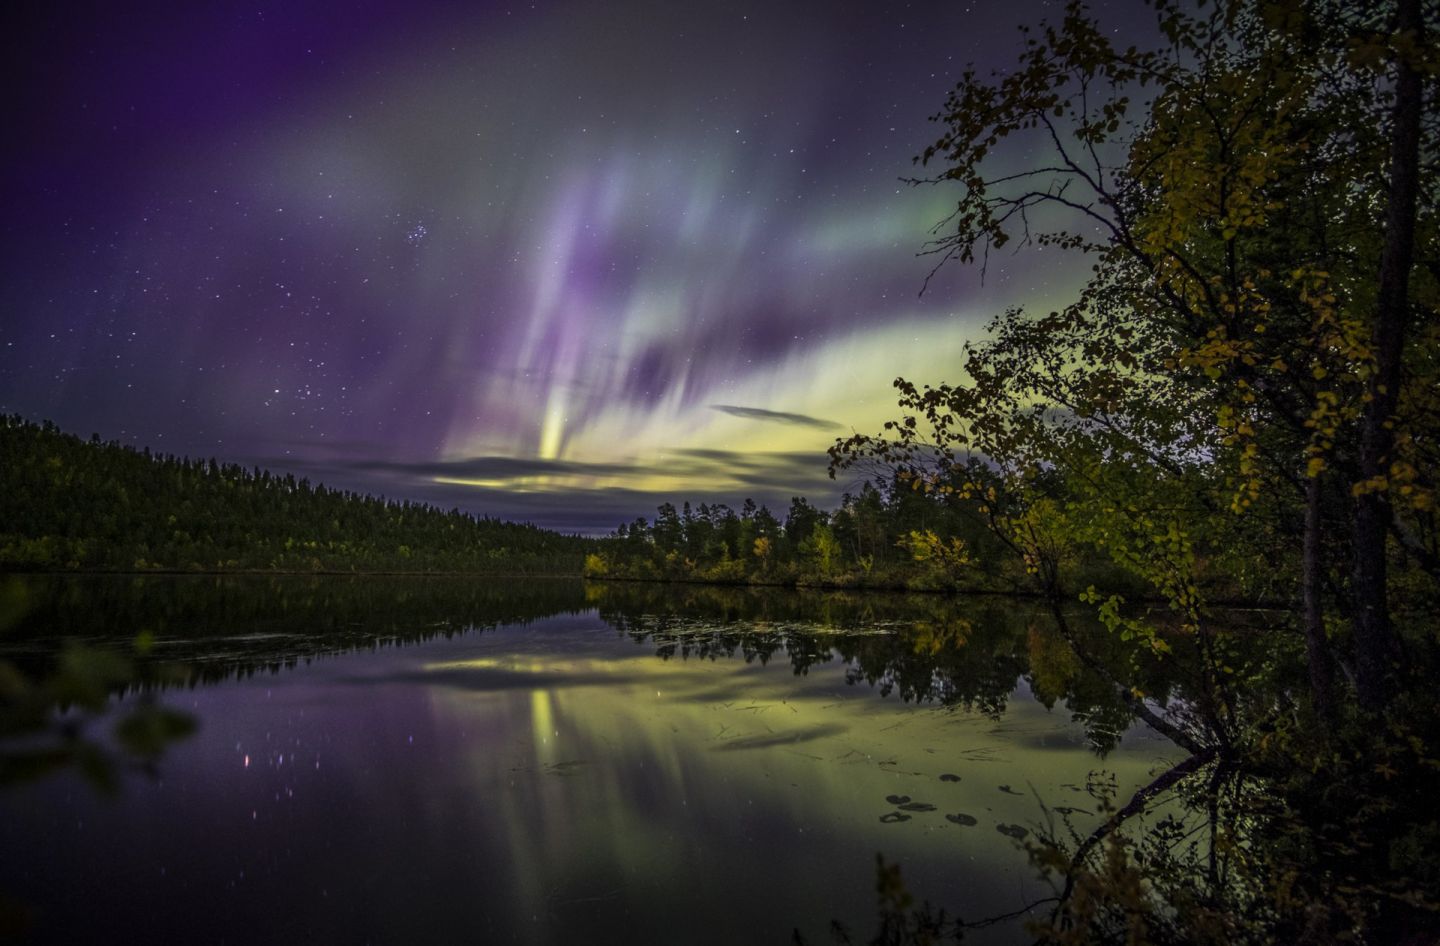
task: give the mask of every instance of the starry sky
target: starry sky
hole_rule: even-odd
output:
[[[829,506],[851,482],[827,480],[824,448],[852,430],[872,433],[893,411],[892,379],[954,380],[962,346],[1005,306],[1047,307],[1075,292],[1088,263],[1026,251],[978,269],[948,266],[920,293],[934,259],[917,254],[958,196],[945,188],[902,184],[937,127],[928,122],[967,63],[1000,68],[1019,50],[1019,26],[1059,12],[1044,0],[802,3],[653,0],[525,3],[374,0],[178,4],[145,0],[132,4],[37,4],[4,14],[7,131],[0,142],[0,411],[163,451],[266,466],[341,487],[599,534],[668,500],[767,502],[780,513],[795,494]],[[1138,3],[1115,1],[1098,12],[1116,30],[1137,30],[1150,20]]]

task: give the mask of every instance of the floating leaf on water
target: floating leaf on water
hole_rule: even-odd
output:
[[[932,804],[920,802],[910,802],[899,805],[902,810],[906,811],[923,812],[936,810],[936,806]]]
[[[907,803],[911,801],[910,795],[903,795],[894,794],[886,796],[886,802],[890,804],[899,806]]]
[[[997,831],[1017,840],[1022,840],[1029,835],[1028,829],[1018,825],[1005,824],[1001,823],[996,826]]]
[[[939,776],[940,780],[946,782],[957,782],[961,781],[961,776],[951,773],[944,773]]]
[[[978,820],[973,816],[963,813],[951,813],[945,815],[946,819],[955,824],[963,826],[973,826],[978,824]]]
[[[559,776],[574,776],[580,774],[578,768],[588,764],[582,760],[571,760],[547,765],[546,770],[547,774]]]
[[[912,816],[897,811],[885,814],[880,817],[880,822],[886,824],[903,822],[910,820]]]
[[[999,790],[1008,794],[1020,796],[1024,794],[1013,789],[1008,785],[1000,785]]]

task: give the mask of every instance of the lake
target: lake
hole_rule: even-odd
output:
[[[188,681],[161,689],[162,703],[193,715],[198,732],[168,748],[152,774],[128,772],[111,798],[69,770],[0,794],[0,891],[27,909],[32,943],[788,943],[797,928],[810,943],[829,943],[832,920],[867,940],[875,923],[876,854],[900,864],[911,892],[971,921],[1013,911],[1049,892],[1030,866],[1021,840],[1043,830],[1088,832],[1099,822],[1086,783],[1114,777],[1123,793],[1179,755],[1171,744],[1133,726],[1057,649],[1037,605],[1026,600],[830,594],[548,580],[187,578],[26,579],[26,615],[0,637],[1,656],[42,669],[59,638],[121,648],[143,630],[155,641],[145,660],[179,668]],[[973,932],[976,942],[1025,942],[1018,920]]]

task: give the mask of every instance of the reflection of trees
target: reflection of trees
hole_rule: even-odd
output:
[[[1002,714],[1019,678],[1028,672],[1023,633],[997,623],[973,625],[958,617],[938,630],[932,623],[918,623],[893,635],[846,638],[836,642],[836,650],[847,664],[846,679],[852,684],[863,681],[876,689],[883,697],[895,693],[907,702],[935,701],[945,705],[977,710],[995,718]]]
[[[153,641],[141,663],[172,665],[166,680],[180,679],[191,684],[277,671],[320,656],[426,640],[583,610],[586,606],[580,582],[560,579],[505,581],[450,578],[155,577],[36,578],[26,579],[31,604],[4,640],[10,660],[31,675],[47,672],[56,660],[55,640],[85,640],[100,647],[125,648],[143,630]]]
[[[1170,690],[1156,688],[1165,678],[1116,652],[1115,637],[1078,627],[1059,611],[1049,625],[1033,624],[1029,642],[1031,685],[1043,700],[1062,699],[1093,728],[1102,717],[1118,729],[1140,717],[1187,753],[1129,796],[1118,796],[1115,780],[1093,776],[1087,788],[1104,819],[1095,827],[1078,831],[1065,808],[1037,808],[1041,829],[1024,844],[1033,863],[1052,884],[1052,892],[1011,913],[960,920],[897,896],[881,896],[878,943],[933,943],[999,924],[1029,922],[1037,943],[1430,943],[1440,927],[1440,864],[1426,854],[1440,841],[1440,819],[1434,807],[1440,726],[1426,689],[1425,664],[1411,669],[1399,710],[1381,726],[1324,732],[1293,726],[1296,703],[1306,698],[1303,679],[1292,689],[1257,684],[1273,677],[1271,629],[1237,620],[1226,628],[1230,686],[1216,694],[1198,642],[1177,649],[1167,660]]]
[[[741,659],[763,663],[785,658],[798,676],[818,664],[840,661],[848,684],[869,684],[881,697],[894,695],[907,702],[929,702],[1000,716],[1021,678],[1048,709],[1061,702],[1084,727],[1092,744],[1102,751],[1114,746],[1139,711],[1156,715],[1155,705],[1168,702],[1178,710],[1184,703],[1185,686],[1176,661],[1141,663],[1136,678],[1148,697],[1142,700],[1115,684],[1113,667],[1131,668],[1141,660],[1133,648],[1064,612],[1052,613],[1040,600],[994,596],[963,597],[780,591],[775,589],[607,583],[586,588],[601,617],[635,642],[653,646],[661,659]],[[1066,635],[1085,641],[1096,656],[1077,659]]]
[[[1113,746],[1135,717],[1134,696],[1116,685],[1108,667],[1128,668],[1136,657],[1097,627],[1068,618],[1067,633],[1087,643],[1097,655],[1089,665],[1079,659],[1039,599],[803,591],[763,588],[531,580],[520,582],[401,578],[197,577],[53,579],[31,577],[30,608],[5,636],[7,660],[30,678],[42,678],[57,667],[56,640],[82,640],[124,655],[134,671],[107,678],[110,693],[188,685],[277,671],[326,655],[416,642],[597,607],[602,618],[632,640],[652,646],[660,658],[788,662],[797,675],[824,664],[842,664],[847,683],[872,687],[879,695],[1001,715],[1018,680],[1023,679],[1046,707],[1062,705],[1084,726],[1093,745],[1103,750]],[[1137,678],[1150,699],[1181,705],[1188,687],[1178,676],[1181,661],[1142,667]],[[132,643],[144,631],[145,653],[134,653]]]
[[[1095,777],[1088,787],[1104,817],[1098,827],[1079,833],[1064,808],[1040,812],[1047,825],[1027,843],[1036,864],[1056,884],[1053,894],[1014,914],[965,922],[908,902],[892,868],[883,867],[879,943],[935,942],[966,929],[1040,918],[1048,909],[1047,942],[1121,941],[1143,912],[1150,942],[1223,941],[1238,930],[1243,910],[1266,911],[1269,893],[1255,886],[1254,824],[1275,812],[1278,799],[1236,761],[1242,720],[1276,715],[1276,693],[1232,684],[1217,696],[1202,641],[1162,625],[1157,633],[1171,645],[1163,660],[1149,641],[1128,640],[1048,599],[874,595],[608,583],[586,591],[604,619],[630,640],[653,647],[661,659],[787,660],[797,675],[828,661],[843,663],[847,683],[871,685],[879,695],[1000,715],[1020,679],[1047,708],[1062,704],[1083,724],[1094,748],[1105,752],[1139,717],[1189,753],[1127,799],[1116,799],[1114,782]],[[1238,669],[1262,665],[1273,651],[1272,628],[1263,612],[1227,617],[1225,658]],[[1152,805],[1174,791],[1186,803],[1153,824]]]
[[[490,582],[458,579],[134,577],[8,579],[0,591],[0,785],[31,779],[73,765],[101,789],[114,789],[121,771],[136,768],[149,771],[170,743],[192,732],[197,720],[163,706],[156,695],[162,690],[281,670],[326,655],[420,641],[580,610],[585,606],[579,581]],[[117,706],[111,697],[128,692],[135,698]]]
[[[1403,673],[1394,711],[1385,719],[1333,728],[1300,725],[1308,699],[1304,677],[1288,681],[1269,632],[1247,634],[1235,625],[1220,640],[1224,664],[1219,675],[1202,637],[1174,662],[1192,669],[1181,711],[1145,720],[1189,753],[1115,808],[1112,786],[1096,790],[1109,817],[1087,835],[1051,827],[1029,851],[1037,866],[1057,883],[1040,942],[1242,943],[1434,942],[1440,924],[1440,866],[1431,855],[1440,837],[1433,796],[1440,787],[1440,719],[1432,706],[1434,650]],[[1107,680],[1134,707],[1135,677],[1120,674]],[[1078,660],[1096,666],[1095,654],[1075,633],[1066,633]],[[1158,808],[1167,797],[1180,804]]]
[[[1429,890],[1440,888],[1440,867],[1426,862],[1421,854],[1440,829],[1425,797],[1434,713],[1416,705],[1411,718],[1422,722],[1369,735],[1370,746],[1347,745],[1338,736],[1320,737],[1286,723],[1303,697],[1304,678],[1286,686],[1275,670],[1275,622],[1285,616],[1256,611],[1210,616],[1216,639],[1181,633],[1160,624],[1158,638],[1169,642],[1163,658],[1148,641],[1128,641],[1046,599],[797,593],[767,590],[607,584],[586,591],[603,618],[635,643],[653,647],[661,659],[787,661],[797,675],[816,665],[842,663],[848,683],[871,685],[879,695],[1002,714],[1018,679],[1048,708],[1063,704],[1085,726],[1092,745],[1103,752],[1140,717],[1187,753],[1130,796],[1117,798],[1114,782],[1096,778],[1087,786],[1103,816],[1100,825],[1079,832],[1063,807],[1036,812],[1045,826],[1027,841],[1035,865],[1055,883],[1052,894],[1009,916],[964,922],[909,905],[901,911],[894,896],[882,906],[881,927],[900,937],[886,942],[937,942],[936,931],[963,932],[966,928],[1043,919],[1040,942],[1118,942],[1139,929],[1142,943],[1253,941],[1252,932],[1284,933],[1280,941],[1332,942],[1350,930],[1370,930],[1370,942],[1393,942],[1413,926],[1395,928],[1396,936],[1375,940],[1385,902],[1403,905],[1409,916],[1437,907]],[[1376,862],[1394,855],[1396,844],[1374,844],[1372,838],[1411,835],[1412,862],[1397,869]],[[1330,738],[1330,770],[1317,780],[1314,769],[1296,768],[1296,758],[1316,758],[1314,738]],[[1373,759],[1393,755],[1393,766],[1374,768]],[[1216,654],[1223,660],[1225,679],[1217,683]],[[1329,901],[1338,885],[1351,894]]]
[[[1053,942],[1102,941],[1143,921],[1151,942],[1244,940],[1245,929],[1283,930],[1283,941],[1328,942],[1365,927],[1372,942],[1398,941],[1413,928],[1376,919],[1434,910],[1440,867],[1424,856],[1440,835],[1433,805],[1438,723],[1419,676],[1407,682],[1402,711],[1373,731],[1319,735],[1287,723],[1305,691],[1274,670],[1275,632],[1263,614],[1228,616],[1223,640],[1230,684],[1214,696],[1198,640],[1161,629],[1174,650],[1165,657],[1040,599],[800,592],[770,589],[544,581],[281,579],[263,578],[32,579],[31,608],[5,637],[1,659],[30,681],[50,681],[63,668],[72,679],[29,689],[24,709],[30,723],[48,720],[74,677],[100,687],[68,699],[77,706],[105,706],[115,692],[139,689],[142,701],[163,688],[276,670],[326,654],[411,642],[593,608],[623,636],[665,658],[787,663],[796,675],[831,666],[882,696],[1000,715],[1019,679],[1048,707],[1061,706],[1083,723],[1095,748],[1109,749],[1138,716],[1146,716],[1190,753],[1133,796],[1119,799],[1103,781],[1090,785],[1105,815],[1098,829],[1073,831],[1062,809],[1037,813],[1048,825],[1029,839],[1033,859],[1055,882],[1054,896],[1044,903]],[[183,720],[142,713],[123,737],[143,762],[183,731]],[[81,639],[124,660],[65,661],[53,647],[55,638]],[[1326,759],[1323,780],[1295,760]],[[89,764],[78,755],[38,760]],[[14,700],[1,708],[18,721]],[[1161,798],[1181,800],[1158,811]]]

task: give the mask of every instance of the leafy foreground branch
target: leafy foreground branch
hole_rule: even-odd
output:
[[[133,769],[154,775],[156,762],[169,745],[192,734],[197,722],[188,714],[165,707],[157,700],[156,687],[167,682],[182,682],[186,675],[171,667],[144,660],[154,643],[153,634],[141,633],[128,652],[69,641],[43,673],[26,672],[9,659],[0,659],[0,790],[68,768],[77,769],[94,787],[109,794],[118,790],[122,774]],[[11,630],[30,606],[26,586],[14,578],[0,582],[0,636]],[[117,712],[112,698],[131,689],[138,695]]]

